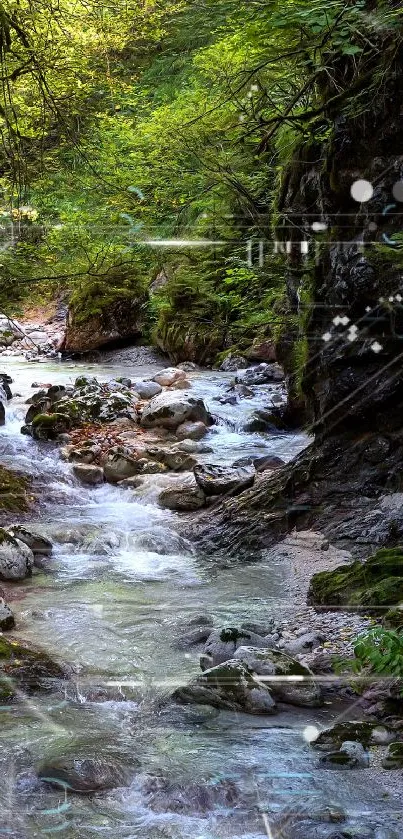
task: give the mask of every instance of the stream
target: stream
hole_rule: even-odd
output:
[[[287,820],[309,818],[327,805],[347,811],[352,828],[368,823],[395,825],[401,816],[387,801],[379,801],[374,814],[374,787],[366,781],[365,771],[335,772],[318,769],[318,757],[303,738],[307,725],[326,726],[341,713],[337,706],[311,710],[294,708],[271,717],[254,717],[195,706],[163,705],[160,700],[198,673],[199,649],[182,650],[178,643],[183,626],[200,614],[209,614],[217,627],[284,616],[287,610],[286,570],[282,559],[225,566],[199,555],[181,533],[181,516],[158,507],[156,498],[165,476],[149,475],[143,486],[133,491],[106,484],[91,489],[79,484],[53,444],[37,443],[19,433],[33,381],[70,384],[78,374],[87,373],[105,381],[120,375],[134,375],[128,367],[60,363],[32,364],[6,359],[1,367],[12,376],[14,393],[0,437],[2,464],[32,474],[41,502],[28,524],[51,539],[55,550],[30,579],[16,585],[12,605],[18,627],[12,634],[40,646],[51,656],[73,667],[70,686],[1,707],[0,745],[2,835],[23,839],[56,835],[66,839],[138,839],[275,839],[271,819],[282,813]],[[232,375],[208,371],[192,375],[192,394],[202,397],[218,420],[205,439],[214,451],[203,459],[227,465],[248,454],[275,454],[289,461],[308,443],[303,434],[254,435],[240,430],[256,406],[267,405],[269,394],[283,395],[282,385],[256,387],[256,395],[233,406],[216,402]],[[31,766],[45,757],[73,750],[79,755],[108,757],[133,769],[131,785],[89,797],[60,793],[37,781]],[[337,834],[338,824],[319,823],[305,838],[365,834]],[[153,375],[159,367],[147,365],[135,369],[135,379]],[[232,801],[220,795],[220,790],[229,790]],[[149,777],[159,780],[157,795]]]

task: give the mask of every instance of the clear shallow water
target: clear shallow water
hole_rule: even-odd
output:
[[[35,643],[72,667],[72,681],[66,690],[28,700],[1,710],[0,757],[6,776],[2,789],[3,823],[0,834],[28,837],[57,834],[66,839],[99,837],[145,837],[149,839],[257,839],[269,835],[272,815],[291,807],[291,813],[312,812],[325,803],[338,802],[362,819],[371,808],[372,791],[365,782],[365,773],[345,773],[336,789],[334,774],[317,770],[317,757],[304,742],[303,731],[310,722],[322,726],[341,712],[336,706],[313,712],[295,710],[269,718],[175,708],[160,703],[174,688],[198,672],[198,651],[178,649],[181,626],[200,613],[209,613],[217,626],[280,616],[287,604],[282,561],[225,567],[199,556],[181,535],[180,517],[156,506],[157,489],[164,477],[152,475],[144,491],[125,490],[107,485],[92,490],[79,485],[52,445],[39,445],[19,433],[32,381],[59,383],[73,381],[82,365],[37,365],[9,362],[6,367],[15,380],[12,391],[22,393],[9,406],[6,426],[1,431],[1,461],[34,474],[41,487],[41,507],[32,524],[55,542],[54,554],[30,581],[15,588],[13,607],[18,620],[17,635]],[[193,378],[192,393],[202,396],[220,421],[206,439],[215,451],[205,457],[211,462],[230,463],[244,454],[270,452],[289,460],[307,443],[303,436],[244,434],[240,429],[255,407],[265,405],[279,388],[259,388],[259,394],[234,406],[222,405],[214,398],[223,393],[231,376],[208,372]],[[63,795],[36,784],[31,767],[38,760],[67,749],[81,755],[115,759],[132,769],[132,786],[86,799]],[[123,374],[138,378],[151,374],[157,368],[103,368],[92,364],[84,369],[104,380]],[[230,805],[214,792],[220,784],[235,784]],[[160,776],[163,789],[156,798],[150,791],[150,776]],[[206,787],[213,800],[205,806]]]

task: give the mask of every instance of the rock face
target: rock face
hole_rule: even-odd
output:
[[[86,320],[82,320],[79,309],[69,308],[64,339],[58,349],[65,352],[82,353],[103,347],[110,344],[140,337],[143,325],[142,306],[142,300],[126,298],[108,305],[105,311],[90,316]]]
[[[226,493],[235,494],[253,485],[256,475],[256,471],[253,466],[237,467],[225,467],[218,465],[206,465],[198,464],[193,471],[197,482],[207,496],[221,495]]]
[[[204,493],[197,483],[192,475],[182,479],[178,479],[175,483],[165,489],[159,494],[158,501],[161,507],[176,511],[191,511],[201,509],[205,504],[205,497]]]
[[[173,697],[176,701],[207,704],[217,708],[254,714],[273,714],[276,710],[275,702],[268,687],[259,681],[252,671],[240,661],[230,660],[222,664],[207,670],[186,686],[176,690]]]
[[[159,426],[169,429],[175,429],[184,422],[191,421],[200,421],[207,425],[211,425],[213,421],[211,416],[207,410],[202,399],[197,398],[180,396],[169,392],[165,392],[151,400],[144,410],[141,419],[141,425],[147,428]]]
[[[100,791],[128,785],[130,776],[127,770],[119,766],[114,762],[109,762],[101,759],[64,756],[58,759],[57,758],[42,762],[37,769],[38,778],[54,787],[72,793],[84,795],[89,795]]]
[[[22,580],[31,575],[34,562],[34,554],[26,544],[13,536],[5,530],[0,528],[0,579],[17,581]]]

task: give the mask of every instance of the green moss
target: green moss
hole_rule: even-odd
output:
[[[370,611],[384,613],[384,606],[393,606],[403,600],[403,549],[399,547],[391,549],[381,549],[365,563],[355,562],[345,566],[341,566],[331,571],[320,572],[312,577],[308,594],[308,601],[317,608],[324,607],[362,607]]]
[[[0,512],[21,512],[28,508],[28,499],[27,492],[30,482],[30,477],[20,475],[0,465]]]
[[[241,638],[250,639],[250,635],[246,632],[240,631],[238,629],[229,627],[222,630],[220,634],[220,640],[226,643],[231,642],[235,643]]]

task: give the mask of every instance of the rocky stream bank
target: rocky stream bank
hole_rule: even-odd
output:
[[[312,594],[321,574],[350,568],[354,555],[315,530],[295,531],[263,553],[253,550],[240,561],[234,551],[203,555],[190,540],[194,522],[213,515],[223,499],[240,499],[268,475],[274,475],[309,441],[286,428],[283,416],[284,386],[278,365],[261,365],[230,374],[202,372],[189,363],[172,368],[106,370],[41,367],[31,388],[32,370],[16,368],[3,375],[4,466],[30,473],[32,502],[29,512],[4,510],[0,539],[0,577],[2,582],[0,654],[3,760],[12,777],[12,793],[4,791],[4,827],[16,837],[32,837],[57,829],[66,837],[92,837],[101,828],[106,836],[150,836],[260,839],[266,835],[287,839],[397,839],[400,833],[403,732],[399,686],[392,680],[357,679],[351,671],[355,639],[380,619],[376,608],[351,609],[346,601],[329,611]],[[369,805],[374,790],[382,803],[376,810]]]

